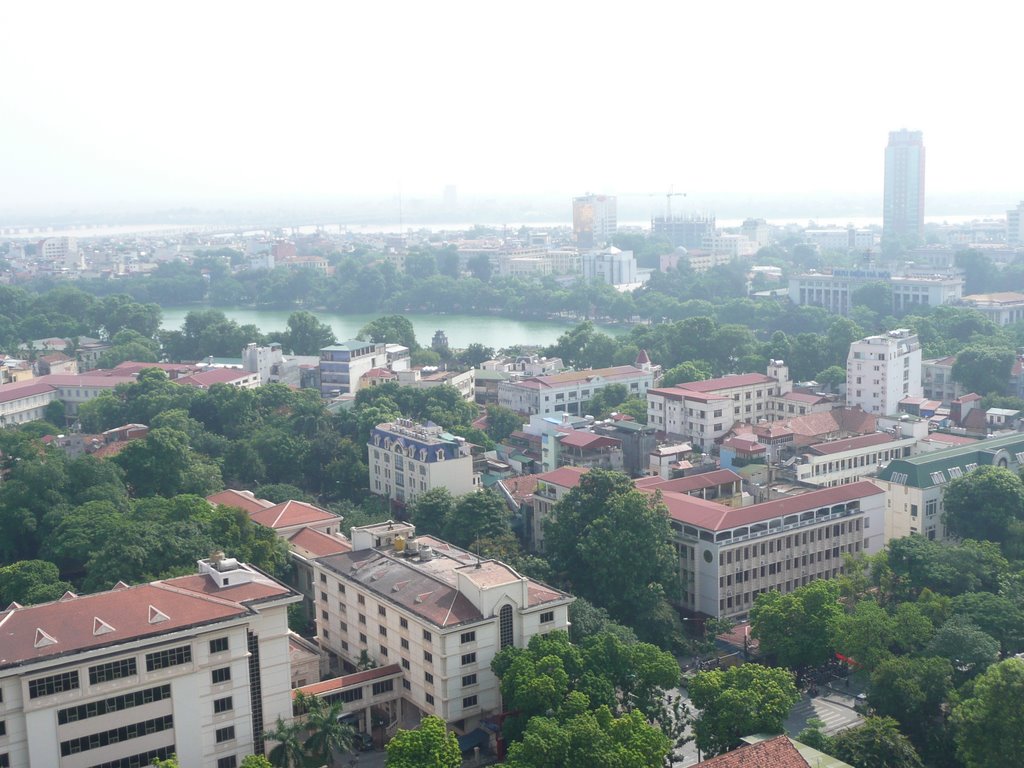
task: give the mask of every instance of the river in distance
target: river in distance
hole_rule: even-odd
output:
[[[511,319],[493,316],[422,314],[405,314],[413,325],[418,343],[428,348],[437,329],[444,331],[452,348],[464,348],[475,342],[497,349],[505,348],[513,345],[550,345],[557,341],[558,337],[577,324],[572,321]],[[291,310],[209,307],[218,309],[240,325],[253,324],[264,334],[285,330]],[[353,339],[363,326],[384,314],[344,314],[314,311],[320,321],[330,325],[339,341]],[[201,307],[164,307],[162,325],[165,330],[179,330],[188,312]],[[597,329],[615,337],[628,333],[628,327],[597,325]]]

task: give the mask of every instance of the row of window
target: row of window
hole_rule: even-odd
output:
[[[124,710],[167,699],[172,695],[170,685],[163,685],[138,691],[59,710],[58,715],[58,721],[61,725]]]
[[[60,747],[62,757],[110,745],[173,728],[173,714],[160,717],[81,737],[62,741]]]

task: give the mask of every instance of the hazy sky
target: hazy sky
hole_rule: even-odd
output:
[[[883,152],[889,130],[905,127],[925,131],[928,194],[1015,202],[1024,196],[1020,40],[1024,12],[1020,3],[870,2],[372,2],[95,2],[2,2],[0,14],[0,212],[75,206],[236,203],[394,195],[440,196],[444,184],[457,184],[461,199],[477,194],[560,194],[688,191],[691,204],[723,195],[756,200],[773,196],[881,196]]]

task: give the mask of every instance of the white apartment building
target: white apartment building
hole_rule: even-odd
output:
[[[1008,245],[1019,245],[1024,243],[1024,226],[1022,226],[1022,213],[1024,213],[1024,202],[1020,202],[1016,207],[1007,211],[1006,241]]]
[[[489,666],[495,654],[508,646],[524,647],[535,634],[567,629],[570,595],[524,577],[505,564],[480,558],[434,537],[416,537],[412,524],[390,522],[352,528],[352,552],[317,559],[319,645],[329,653],[334,667],[342,663],[349,669],[367,657],[382,666],[398,664],[403,672],[400,721],[415,725],[423,715],[438,715],[462,734],[473,730],[483,716],[501,712],[499,683]]]
[[[0,664],[0,764],[14,768],[83,768],[101,766],[143,766],[176,753],[181,765],[235,768],[247,754],[264,754],[263,733],[278,717],[291,718],[288,605],[301,599],[298,594],[258,570],[229,558],[199,561],[199,574],[132,586],[119,583],[111,591],[79,596],[68,593],[57,602],[25,607],[13,604],[0,614],[3,637]]]
[[[770,360],[766,375],[755,373],[729,375],[714,379],[680,384],[674,387],[650,389],[647,393],[648,411],[648,424],[672,437],[684,439],[706,451],[730,431],[736,422],[751,422],[785,416],[789,401],[785,399],[792,391],[792,383],[789,379],[788,368],[782,360]]]
[[[804,483],[820,487],[832,487],[855,482],[875,474],[881,465],[898,458],[906,458],[912,455],[918,438],[912,435],[898,437],[885,431],[872,434],[831,441],[812,445],[803,450],[798,463],[794,465],[796,479]]]
[[[401,505],[409,504],[419,495],[433,488],[445,487],[456,497],[480,489],[480,476],[474,472],[470,446],[463,438],[452,435],[437,426],[425,426],[404,418],[392,423],[382,423],[372,430],[368,444],[369,487],[372,493],[388,497],[391,501]]]
[[[745,618],[758,594],[771,590],[789,592],[817,578],[834,578],[842,574],[844,554],[872,554],[882,549],[885,524],[885,491],[867,480],[737,508],[672,491],[660,491],[668,510],[684,588],[681,608],[715,617]],[[641,489],[649,493],[659,492],[658,485],[649,485]]]
[[[573,198],[573,234],[578,248],[590,248],[599,247],[608,242],[615,236],[617,229],[617,199],[613,196],[587,194],[589,195]]]
[[[875,482],[887,491],[888,503],[886,518],[886,541],[914,534],[923,535],[931,539],[943,540],[946,534],[942,519],[944,511],[943,496],[946,483],[985,465],[1005,467],[1016,473],[1024,463],[1024,435],[1016,434],[1005,437],[988,439],[944,450],[933,451],[902,459],[892,461],[879,471]]]
[[[922,396],[921,351],[918,337],[908,329],[896,329],[883,335],[867,337],[852,343],[848,354],[846,399],[849,406],[860,406],[865,412],[880,415],[896,413],[899,401],[906,397],[918,397]]]
[[[321,392],[325,397],[340,394],[353,394],[357,392],[366,373],[375,368],[387,368],[394,371],[408,370],[410,353],[408,348],[400,345],[379,343],[357,340],[353,340],[321,348],[319,366],[320,372]]]
[[[544,376],[536,376],[512,382],[504,382],[498,385],[498,404],[526,415],[545,415],[564,412],[574,415],[586,415],[589,402],[597,391],[611,384],[623,384],[629,394],[644,397],[653,384],[653,372],[627,365],[607,368],[572,371]]]

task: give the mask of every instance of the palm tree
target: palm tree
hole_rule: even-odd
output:
[[[274,729],[265,733],[264,738],[269,741],[277,742],[270,751],[268,756],[273,766],[277,768],[303,768],[306,764],[306,755],[302,738],[305,732],[305,727],[298,719],[285,723],[279,715]]]
[[[353,727],[340,721],[343,708],[341,702],[330,703],[316,696],[305,696],[300,692],[296,697],[296,702],[300,712],[304,708],[307,713],[304,724],[305,729],[309,734],[304,744],[306,750],[319,760],[324,760],[329,767],[333,765],[333,755],[335,751],[342,752],[351,751],[354,747],[356,735]]]

